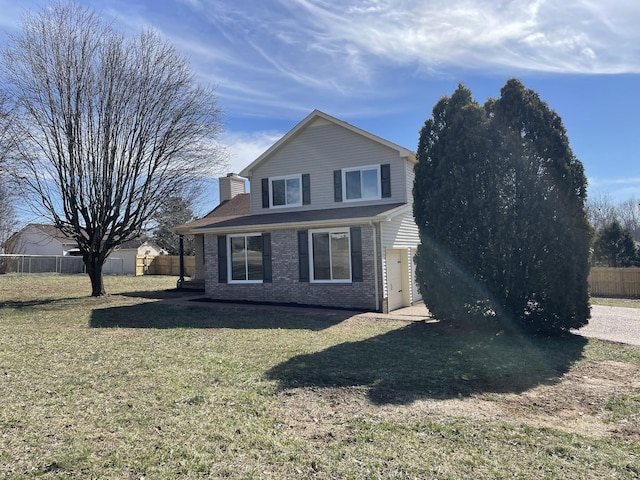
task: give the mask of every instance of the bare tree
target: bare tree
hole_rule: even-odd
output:
[[[617,208],[611,196],[608,193],[598,192],[589,196],[586,203],[586,209],[589,222],[595,232],[597,232],[607,225],[611,224],[617,217]]]
[[[10,151],[10,138],[8,131],[10,125],[11,115],[7,96],[4,92],[0,91],[0,253],[2,250],[2,246],[12,233],[17,223],[14,208],[12,191],[10,183],[9,171],[9,167],[7,163],[7,158]]]
[[[616,209],[617,217],[619,220],[622,227],[630,232],[635,241],[640,241],[640,201],[634,197],[619,203]]]
[[[16,116],[11,132],[16,144],[15,159],[28,200],[57,227],[77,241],[91,282],[93,297],[105,294],[101,270],[105,259],[116,246],[140,234],[148,221],[167,198],[183,194],[205,176],[215,173],[222,159],[215,141],[220,129],[220,117],[213,90],[198,85],[186,60],[154,31],[144,31],[136,38],[126,38],[91,10],[73,3],[58,2],[40,11],[24,16],[21,33],[11,37],[3,59],[5,83],[16,104]]]

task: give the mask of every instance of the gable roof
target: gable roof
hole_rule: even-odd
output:
[[[255,160],[241,171],[240,175],[246,177],[251,176],[251,172],[260,164],[294,138],[298,133],[318,119],[323,119],[333,124],[337,125],[357,134],[365,137],[398,152],[400,158],[407,158],[415,163],[416,160],[414,152],[343,121],[329,115],[316,109],[301,121]]]

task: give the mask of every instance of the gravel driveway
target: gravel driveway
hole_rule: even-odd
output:
[[[573,332],[584,336],[640,346],[640,308],[634,308],[614,307],[597,305],[593,305],[591,309],[591,318],[588,325]]]

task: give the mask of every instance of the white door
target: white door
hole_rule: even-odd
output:
[[[387,250],[387,278],[388,300],[388,307],[389,311],[395,310],[404,306],[403,300],[402,261],[401,251],[393,250]]]

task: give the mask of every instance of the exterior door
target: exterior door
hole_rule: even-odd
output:
[[[403,300],[404,298],[403,286],[402,261],[401,251],[395,250],[387,250],[387,280],[388,302],[388,310],[390,311],[395,310],[404,306]]]

